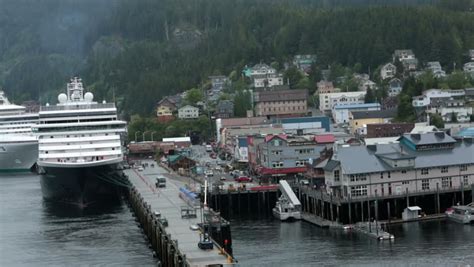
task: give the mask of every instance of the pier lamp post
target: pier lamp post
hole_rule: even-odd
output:
[[[137,141],[137,133],[140,133],[140,131],[136,131],[135,134],[135,144]]]
[[[153,143],[153,136],[156,132],[157,131],[152,131],[151,134],[151,140]]]
[[[145,134],[150,131],[144,131],[142,135],[143,142],[144,140],[145,142]]]

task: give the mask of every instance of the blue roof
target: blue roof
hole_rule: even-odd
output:
[[[453,136],[464,137],[474,137],[474,127],[471,127],[463,129]]]
[[[365,108],[369,108],[378,107],[382,106],[378,103],[367,103],[363,104],[359,104],[343,105],[338,104],[334,106],[334,109],[348,109]]]

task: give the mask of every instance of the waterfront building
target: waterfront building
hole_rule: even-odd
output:
[[[341,106],[343,105],[364,104],[366,92],[364,91],[358,91],[354,92],[348,92],[326,93],[319,93],[319,108],[322,112],[331,111],[337,105]]]
[[[238,127],[245,126],[270,124],[270,122],[266,117],[260,116],[258,117],[234,118],[217,118],[216,121],[216,142],[220,142],[222,138],[221,132],[222,134],[223,129],[228,128]]]
[[[326,148],[330,141],[334,141],[334,139],[324,138],[327,142],[318,143],[314,136],[294,136],[283,134],[278,135],[268,135],[264,137],[262,142],[257,145],[255,153],[256,159],[256,172],[261,175],[268,176],[283,176],[306,172],[306,165],[314,159],[319,158],[321,151]]]
[[[456,140],[443,132],[433,132],[421,134],[405,134],[398,139],[400,143],[396,144],[382,144],[363,146],[335,145],[333,155],[324,168],[327,193],[339,198],[356,200],[371,197],[387,198],[417,193],[426,194],[432,194],[439,191],[467,188],[474,184],[474,167],[473,138],[468,138]]]
[[[430,105],[431,103],[431,99],[434,98],[445,98],[458,97],[462,97],[465,95],[465,91],[462,89],[447,90],[439,89],[431,89],[423,91],[422,95],[413,97],[412,103],[413,107],[418,108],[424,108]]]

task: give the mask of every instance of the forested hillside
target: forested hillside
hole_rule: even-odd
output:
[[[80,74],[88,88],[94,92],[98,99],[115,97],[126,114],[150,114],[155,104],[162,96],[196,87],[209,75],[239,72],[243,66],[261,61],[285,63],[294,54],[317,54],[320,67],[335,63],[351,67],[355,65],[364,70],[373,69],[390,60],[393,50],[408,48],[413,50],[421,61],[438,60],[445,67],[461,66],[465,59],[467,50],[474,48],[474,24],[473,1],[379,1],[357,0],[321,1],[221,0],[136,0],[54,1],[0,0],[0,86],[17,102],[30,99],[41,99],[41,102],[53,101],[57,92],[62,89],[70,76]]]

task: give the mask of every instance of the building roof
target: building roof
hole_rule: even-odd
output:
[[[332,134],[324,134],[322,135],[316,135],[314,138],[314,139],[316,142],[321,144],[334,143],[336,139],[335,140],[335,136]]]
[[[190,137],[172,137],[170,138],[163,138],[162,141],[165,142],[191,142],[191,141]]]
[[[315,116],[313,117],[299,117],[287,118],[283,118],[275,119],[275,122],[283,124],[296,123],[302,123],[315,122],[319,122],[322,120],[328,120],[329,118],[325,116]]]
[[[437,132],[438,130],[435,126],[431,125],[415,124],[415,126],[411,131],[410,133],[424,133],[433,132]]]
[[[269,124],[269,122],[267,118],[262,116],[263,117],[258,117],[238,118],[232,118],[218,119],[221,120],[221,127],[225,128],[226,127],[230,127],[241,126],[250,125]]]
[[[262,91],[257,93],[256,103],[257,102],[264,102],[283,101],[302,100],[306,100],[308,96],[308,92],[307,89],[292,89],[294,90],[290,90],[268,91]]]
[[[230,100],[221,100],[217,105],[217,109],[233,109],[234,105],[234,103]]]
[[[360,119],[379,118],[392,118],[396,116],[396,109],[386,109],[388,110],[383,110],[377,111],[379,110],[369,111],[352,111],[352,118],[355,119]]]
[[[378,103],[365,103],[363,104],[349,104],[351,105],[336,104],[333,109],[339,110],[337,109],[350,109],[367,108],[379,108],[382,106]]]
[[[180,108],[179,109],[179,110],[188,109],[200,109],[198,108],[190,105],[186,105]]]
[[[397,137],[386,137],[370,138],[366,138],[364,139],[364,143],[367,145],[386,144],[395,143],[399,143],[398,138],[399,140],[399,136],[395,136]]]
[[[442,144],[456,143],[455,139],[445,133],[441,131],[438,132],[417,134],[409,133],[403,134],[399,139],[399,141],[403,139],[404,138],[416,145]]]
[[[322,168],[326,171],[333,171],[338,165],[339,167],[340,161],[332,160],[328,160],[326,165]]]
[[[265,142],[269,142],[270,141],[276,137],[277,137],[283,140],[287,140],[287,135],[285,134],[280,134],[276,135],[270,134],[271,135],[266,135],[264,139]]]
[[[415,151],[404,148],[402,149],[403,145],[399,144],[381,144],[373,146],[355,146],[339,147],[337,153],[337,157],[332,157],[341,163],[341,166],[345,174],[370,173],[377,172],[399,170],[386,164],[380,156],[387,155],[393,153],[397,153],[401,155],[414,156],[414,167],[418,169],[423,168],[445,166],[467,164],[474,164],[474,153],[472,153],[474,146],[471,142],[464,141],[456,143],[452,149],[435,150]],[[325,170],[332,171],[326,165]]]

